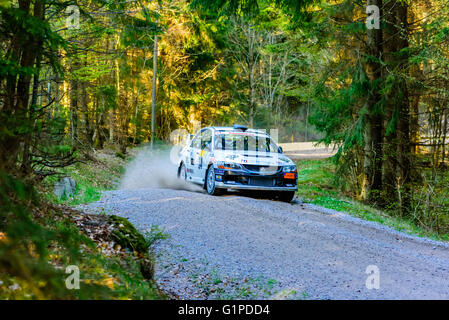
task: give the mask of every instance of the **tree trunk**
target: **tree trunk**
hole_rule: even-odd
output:
[[[151,127],[151,148],[155,147],[154,146],[154,140],[156,136],[156,130],[155,126],[156,122],[156,111],[157,83],[157,66],[158,44],[158,39],[157,34],[154,35],[153,56],[153,67],[152,88],[152,106]],[[158,21],[156,19],[156,25]]]
[[[408,56],[404,49],[408,48],[407,4],[400,1],[391,1],[386,7],[388,21],[387,26],[386,47],[387,49],[385,54],[387,69],[393,72],[394,83],[388,98],[386,117],[387,130],[386,134],[384,156],[384,188],[385,196],[391,198],[390,201],[396,201],[399,215],[403,216],[408,214],[410,206],[410,194],[409,185],[411,178],[411,160],[410,121],[410,105],[406,80],[406,69],[408,62]]]
[[[90,146],[92,142],[93,132],[93,131],[90,114],[89,113],[89,96],[87,92],[87,85],[86,81],[81,83],[82,91],[82,109],[84,124],[84,135],[85,135],[84,139],[86,143]]]
[[[33,138],[33,135],[35,127],[35,107],[37,103],[38,92],[39,88],[39,80],[40,66],[41,54],[38,54],[36,58],[36,73],[34,74],[33,81],[32,96],[29,111],[29,116],[31,128],[30,132],[27,133],[24,139],[22,159],[21,170],[24,175],[28,175],[31,171],[31,159],[30,150]]]
[[[30,120],[29,109],[31,78],[31,74],[22,74],[18,76],[15,74],[7,75],[6,84],[6,93],[4,101],[4,106],[2,110],[2,120],[7,129],[6,132],[11,132],[0,137],[0,166],[6,171],[14,172],[18,168],[16,167],[21,144],[31,132],[29,125]],[[17,35],[13,36],[10,47],[7,52],[8,60],[13,61],[22,68],[33,68],[37,55],[41,51],[42,43],[35,41],[32,34],[28,34],[30,41],[24,43],[18,39],[24,35]],[[43,12],[44,7],[42,1],[35,1],[33,9],[33,16],[38,19],[43,19]],[[18,0],[18,8],[26,14],[30,14],[31,4],[31,0]],[[28,131],[24,134],[20,132],[24,129]]]
[[[382,112],[380,105],[381,97],[379,91],[379,84],[382,77],[382,71],[380,61],[383,52],[382,43],[382,33],[381,29],[368,29],[367,40],[367,53],[370,57],[366,65],[366,70],[370,83],[370,91],[368,97],[367,108],[367,112],[365,116],[364,148],[364,179],[361,196],[366,200],[373,202],[378,202],[382,186],[382,151],[383,127],[382,120],[383,122]],[[368,0],[366,5],[375,5],[382,9],[382,0]]]
[[[78,142],[78,84],[77,80],[72,79],[70,83],[70,129],[72,144],[74,146],[76,146]]]
[[[444,116],[443,119],[443,127],[442,146],[442,150],[441,152],[442,156],[441,165],[444,169],[445,168],[446,152],[446,141],[448,125],[448,116],[447,101],[446,104],[444,111],[443,109]]]

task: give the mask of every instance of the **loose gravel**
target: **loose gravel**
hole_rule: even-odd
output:
[[[157,263],[155,276],[160,288],[175,298],[188,299],[400,299],[449,299],[449,247],[446,243],[410,236],[375,223],[362,220],[339,212],[297,202],[292,204],[231,194],[215,197],[199,192],[155,188],[134,190],[120,190],[105,192],[101,200],[82,208],[91,212],[104,212],[128,218],[144,234],[156,225],[169,235],[168,239],[156,241],[153,247]],[[367,289],[367,266],[377,266],[379,273],[379,289]]]

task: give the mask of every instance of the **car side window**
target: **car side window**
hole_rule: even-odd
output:
[[[210,151],[212,140],[212,134],[211,130],[208,129],[204,131],[201,137],[201,149],[205,149],[207,145]]]
[[[201,145],[201,133],[199,134],[194,138],[192,142],[191,147],[196,149],[200,149]]]

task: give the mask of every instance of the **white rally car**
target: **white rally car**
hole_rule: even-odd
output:
[[[239,124],[232,127],[209,127],[201,129],[195,136],[181,151],[178,169],[178,177],[203,186],[209,194],[216,195],[228,189],[272,191],[276,197],[284,201],[290,202],[294,197],[297,186],[297,168],[293,161],[282,153],[282,148],[277,146],[271,137],[263,131],[253,130]]]

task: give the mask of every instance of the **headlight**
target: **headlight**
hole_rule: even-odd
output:
[[[218,164],[218,168],[221,169],[231,169],[238,170],[242,169],[242,166],[239,164],[235,163],[219,162]]]
[[[288,166],[283,166],[283,172],[295,172],[297,170],[295,165],[286,165]]]

